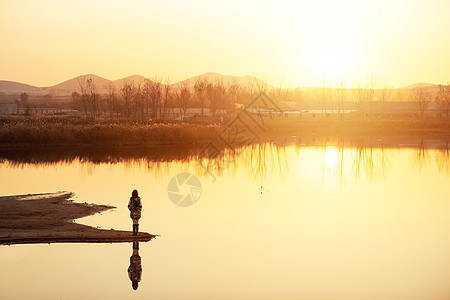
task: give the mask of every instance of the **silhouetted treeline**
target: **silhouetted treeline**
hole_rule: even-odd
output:
[[[108,93],[100,94],[92,79],[88,78],[79,79],[79,90],[72,93],[73,107],[85,113],[86,116],[97,117],[105,114],[115,117],[160,119],[186,116],[188,108],[200,108],[199,116],[207,115],[211,117],[222,114],[233,113],[236,108],[242,108],[249,103],[261,92],[266,92],[274,102],[287,101],[294,101],[301,98],[300,89],[291,90],[280,86],[276,88],[259,79],[255,78],[254,82],[244,85],[237,81],[227,82],[205,78],[198,78],[192,83],[182,82],[175,84],[171,84],[158,78],[153,80],[147,79],[140,83],[133,82],[124,82],[119,89],[112,84],[106,87]]]
[[[357,110],[361,115],[382,114],[392,112],[392,101],[411,102],[411,108],[403,108],[418,116],[424,116],[432,111],[435,116],[450,117],[450,85],[434,85],[395,89],[386,82],[378,82],[372,77],[363,82],[358,81],[350,86],[342,79],[334,83],[324,83],[322,87],[299,88],[283,81],[268,81],[267,79],[254,77],[246,82],[235,80],[227,81],[202,77],[174,84],[160,78],[152,79],[146,79],[140,82],[126,81],[120,86],[110,84],[105,87],[97,87],[92,78],[79,78],[79,89],[71,94],[70,100],[64,97],[57,97],[53,99],[51,95],[29,99],[26,93],[17,96],[16,101],[19,107],[47,107],[75,109],[89,117],[108,116],[116,118],[149,119],[155,119],[178,118],[182,121],[189,113],[191,117],[193,112],[188,112],[188,108],[198,108],[195,112],[197,116],[212,119],[216,116],[233,113],[237,108],[243,108],[262,92],[266,93],[272,101],[284,110],[297,109],[316,109],[339,114],[343,119],[345,110]],[[313,103],[312,107],[306,107],[300,103]]]

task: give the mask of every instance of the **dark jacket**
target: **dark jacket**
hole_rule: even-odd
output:
[[[128,208],[130,211],[130,217],[133,219],[140,219],[141,215],[142,206],[141,199],[140,197],[130,197],[129,203],[128,204]]]

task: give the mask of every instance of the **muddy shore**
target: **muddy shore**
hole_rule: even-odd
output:
[[[116,208],[112,206],[73,202],[72,197],[74,193],[66,192],[60,192],[56,193],[6,196],[0,196],[0,245],[39,243],[109,243],[120,242],[149,241],[156,236],[143,232],[136,236],[132,236],[132,232],[126,231],[98,229],[85,225],[79,224],[72,222],[76,219],[87,216],[107,210]]]

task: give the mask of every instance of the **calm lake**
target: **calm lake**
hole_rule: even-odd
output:
[[[6,158],[0,160],[1,195],[71,191],[76,193],[75,201],[114,205],[117,209],[81,219],[76,222],[108,229],[132,230],[127,205],[132,189],[138,189],[143,202],[143,213],[140,230],[161,236],[149,242],[139,244],[142,263],[142,279],[137,290],[133,290],[127,271],[132,253],[132,244],[49,244],[0,246],[0,299],[347,299],[448,299],[450,295],[450,158],[448,150],[398,147],[392,148],[339,146],[331,144],[320,146],[278,146],[267,144],[239,149],[236,154],[220,157],[218,162],[187,157],[183,159],[158,157],[87,159],[74,156],[56,161],[30,158],[25,160]],[[174,204],[168,194],[168,184],[176,174],[189,172],[199,179],[202,188],[193,190],[185,184],[179,186],[179,195],[195,192],[198,202],[184,208]]]

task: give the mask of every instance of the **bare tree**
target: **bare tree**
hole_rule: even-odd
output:
[[[186,82],[183,82],[179,84],[177,94],[176,94],[179,105],[183,112],[183,120],[186,116],[186,114],[189,103],[189,98],[190,100],[191,93],[188,87]]]
[[[280,103],[284,100],[284,102],[288,100],[290,88],[292,87],[292,83],[287,81],[283,79],[278,79],[272,83],[273,87],[273,96],[272,98],[275,102]]]
[[[268,89],[268,84],[267,75],[265,74],[261,74],[253,76],[253,86],[258,94],[263,92],[266,93],[267,93]]]
[[[151,111],[151,118],[158,118],[158,111],[160,110],[162,94],[162,80],[160,77],[156,77],[152,80],[146,79],[144,82],[142,90],[145,109],[148,116],[150,109]]]
[[[156,115],[159,109],[160,118],[161,117],[165,117],[167,110],[168,100],[168,92],[167,92],[170,88],[170,81],[167,79],[165,83],[163,83],[164,79],[160,76],[156,76],[153,80],[153,91],[152,95],[153,99],[152,102],[154,106]]]
[[[359,109],[361,113],[365,114],[372,109],[372,105],[373,103],[376,86],[376,83],[374,78],[373,77],[369,77],[366,81],[363,89],[360,81],[357,81],[353,90],[353,95],[355,100],[358,104]]]
[[[447,118],[449,117],[450,107],[450,84],[446,86],[444,85],[439,85],[438,88],[437,94],[435,99],[437,103],[438,109],[445,114],[446,114]]]
[[[85,113],[86,117],[88,116],[88,100],[86,83],[86,79],[84,77],[80,77],[76,80],[78,81],[78,85],[80,92],[78,95],[78,96],[79,102],[81,102],[82,107]],[[77,95],[73,95],[73,96],[77,96]]]
[[[110,83],[106,86],[107,92],[107,99],[108,109],[110,113],[110,116],[112,116],[118,112],[116,90],[115,86],[111,83]]]
[[[319,100],[321,105],[322,111],[322,113],[326,113],[325,112],[328,108],[329,104],[331,100],[332,95],[331,94],[331,87],[328,83],[324,82],[321,88],[320,87]]]
[[[423,117],[426,110],[430,101],[430,94],[424,89],[426,88],[414,88],[412,92],[411,97],[415,104],[421,116]]]
[[[76,91],[73,91],[71,95],[72,99],[72,107],[80,111],[84,109],[81,95]],[[85,114],[87,114],[86,110],[84,110],[85,112]]]
[[[227,91],[226,87],[225,86],[221,80],[216,80],[215,84],[214,85],[216,92],[216,105],[215,110],[220,109],[218,110],[222,110],[227,107],[226,101]]]
[[[280,77],[280,79],[273,82],[272,83],[273,88],[272,91],[271,99],[277,102],[278,103],[280,103],[282,99],[284,99],[283,95],[284,89],[284,79],[281,79]]]
[[[254,99],[256,94],[252,84],[248,84],[248,85],[241,86],[239,91],[238,100],[241,104],[246,105],[247,105]]]
[[[121,94],[123,99],[125,114],[126,117],[130,117],[131,115],[131,108],[133,89],[133,84],[127,81],[125,81],[122,86],[121,89]]]
[[[364,98],[365,100],[364,94],[363,87],[362,89],[361,83],[358,79],[352,89],[354,101],[357,103],[360,113],[364,113],[365,111]]]
[[[194,87],[194,91],[200,103],[201,109],[201,116],[205,115],[204,114],[205,98],[206,89],[208,84],[208,79],[206,78],[198,78],[195,80]]]
[[[163,89],[163,116],[166,117],[166,116],[171,109],[173,114],[173,106],[174,92],[172,86],[171,88],[171,83],[170,78],[166,78],[164,82]]]
[[[215,106],[216,98],[216,91],[214,86],[213,83],[208,83],[207,87],[206,88],[206,96],[208,100],[209,104],[209,110],[210,114],[215,115],[215,110],[216,104]]]
[[[227,92],[228,90],[229,99],[230,103],[229,104],[232,111],[234,111],[236,107],[236,103],[237,103],[241,88],[239,82],[235,79],[233,79],[228,85]]]
[[[144,103],[145,110],[145,114],[147,118],[150,116],[150,108],[152,108],[152,117],[153,115],[153,107],[151,106],[152,98],[152,88],[153,82],[150,80],[146,78],[143,83],[142,90],[142,95]]]
[[[215,116],[218,109],[222,109],[224,106],[225,102],[225,98],[227,90],[222,81],[217,80],[213,85],[213,83],[209,83],[206,88],[206,96],[209,102],[210,113],[214,116]]]
[[[386,102],[388,102],[390,99],[393,91],[393,87],[390,85],[385,81],[381,84],[381,85],[378,96],[381,106],[381,113],[384,115]]]
[[[136,118],[139,114],[139,116],[143,119],[145,115],[145,102],[143,94],[140,83],[133,85],[133,90],[132,97],[133,103],[132,107]]]
[[[92,116],[95,117],[99,115],[100,113],[99,105],[100,95],[97,90],[97,88],[94,82],[90,77],[86,82],[86,84],[88,95],[88,101],[90,108]]]
[[[373,107],[374,96],[375,94],[375,90],[377,86],[376,82],[373,76],[370,76],[366,81],[364,91],[364,96],[365,100],[364,101],[366,105],[366,108],[370,111],[372,111]]]
[[[23,108],[24,107],[28,104],[28,101],[29,97],[27,93],[23,92],[20,97],[20,104]]]
[[[96,86],[94,82],[91,78],[85,79],[83,76],[78,79],[79,91],[80,89],[79,99],[81,100],[83,108],[87,117],[89,114],[93,117],[100,115],[99,103],[100,99],[100,95],[97,90]]]
[[[343,78],[342,78],[338,81],[337,81],[334,92],[335,92],[335,97],[337,104],[337,108],[338,112],[342,118],[345,115],[343,114],[344,108],[344,104],[346,100],[347,94],[347,92],[345,88],[345,82]]]

